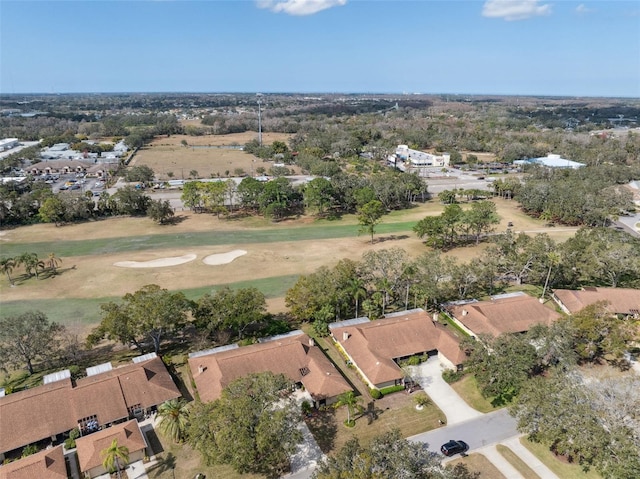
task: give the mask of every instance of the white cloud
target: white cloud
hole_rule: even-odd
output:
[[[257,0],[257,4],[259,8],[268,9],[276,13],[285,13],[290,15],[299,16],[311,15],[330,8],[338,6],[342,6],[346,4],[348,0]]]
[[[580,4],[575,10],[577,14],[586,14],[594,11],[593,9],[589,8],[584,4]]]
[[[491,18],[502,18],[508,21],[521,20],[536,16],[547,15],[551,13],[551,4],[539,4],[539,0],[487,0],[483,6],[482,15]]]

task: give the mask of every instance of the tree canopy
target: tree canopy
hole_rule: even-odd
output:
[[[16,367],[26,367],[31,375],[34,371],[34,362],[50,358],[58,352],[60,334],[64,332],[64,327],[58,323],[50,322],[45,314],[39,311],[29,311],[17,316],[11,316],[0,319],[0,355],[7,365],[12,365]]]
[[[239,473],[258,473],[274,478],[289,470],[291,455],[302,438],[298,425],[299,419],[299,409],[287,392],[292,391],[292,384],[285,376],[264,372],[237,379],[224,388],[220,398],[208,404],[196,403],[191,413],[188,434],[188,442],[202,454],[207,463],[218,463],[229,464]]]
[[[119,341],[125,344],[133,344],[142,350],[144,339],[152,342],[154,352],[159,352],[162,339],[168,334],[180,331],[187,321],[187,313],[192,307],[191,302],[187,300],[183,293],[172,293],[154,284],[144,286],[133,294],[128,293],[122,298],[123,302],[119,304],[112,302],[101,304],[102,318],[100,325],[92,331],[88,339],[90,343],[95,343],[105,337]]]
[[[457,466],[453,468],[445,468],[441,463],[441,457],[437,454],[429,451],[425,443],[411,442],[401,437],[400,432],[395,429],[372,439],[368,446],[363,446],[356,437],[349,440],[335,455],[329,456],[319,464],[312,476],[313,479],[383,479],[392,478],[415,479],[474,479],[479,477],[479,473],[471,474],[464,465]]]

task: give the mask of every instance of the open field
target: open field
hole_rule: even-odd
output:
[[[333,266],[342,258],[358,260],[365,251],[396,247],[404,248],[414,258],[425,252],[426,248],[411,230],[415,222],[427,215],[439,214],[443,207],[436,202],[429,202],[411,209],[388,214],[380,225],[373,245],[366,235],[359,236],[357,221],[352,215],[333,221],[304,217],[275,224],[262,218],[218,219],[212,215],[183,212],[178,224],[161,226],[146,218],[116,218],[60,227],[49,224],[41,224],[0,231],[0,247],[3,255],[14,257],[24,252],[35,252],[44,259],[51,251],[62,259],[59,275],[39,280],[34,278],[22,279],[19,270],[15,271],[16,287],[10,287],[6,275],[0,278],[1,314],[5,316],[36,308],[46,311],[50,318],[81,330],[98,321],[100,303],[116,299],[145,285],[154,283],[170,290],[181,290],[194,300],[217,286],[228,285],[239,287],[256,286],[266,294],[271,312],[284,312],[284,294],[295,282],[298,275],[312,273],[322,265]],[[497,199],[498,210],[503,222],[496,230],[505,230],[507,221],[513,221],[515,229],[539,232],[546,231],[556,240],[563,240],[573,234],[573,229],[543,227],[542,222],[528,217],[518,210],[516,203]],[[116,267],[114,263],[132,261],[144,262],[195,254],[194,261],[168,267],[142,268]],[[210,255],[227,253],[240,249],[248,252],[226,264],[207,265],[203,260]],[[465,261],[479,254],[486,245],[459,248],[446,253]]]
[[[225,177],[228,170],[230,175],[234,175],[234,170],[240,168],[247,174],[255,173],[255,169],[261,166],[268,170],[273,163],[267,162],[241,150],[220,148],[220,146],[240,146],[245,144],[249,141],[257,138],[257,132],[247,132],[238,134],[197,136],[173,135],[169,137],[158,137],[137,152],[130,164],[132,166],[146,165],[153,169],[158,179],[163,180],[169,179],[169,172],[173,173],[173,178],[180,179],[190,178],[192,169],[197,171],[200,178],[219,177]],[[287,142],[290,135],[277,133],[263,133],[263,144],[271,144],[274,140]],[[188,146],[180,144],[183,140],[187,142]]]

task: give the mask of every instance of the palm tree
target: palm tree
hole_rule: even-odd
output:
[[[351,415],[353,414],[355,409],[360,409],[360,398],[356,396],[353,391],[348,391],[338,396],[338,401],[334,404],[334,408],[338,408],[343,406],[347,406],[347,419],[345,423],[348,427],[352,427],[355,423],[355,421],[351,419]]]
[[[26,274],[30,277],[35,273],[37,277],[37,271],[39,259],[36,253],[25,252],[17,258],[17,263],[24,265]]]
[[[349,280],[347,287],[348,292],[352,297],[355,301],[355,318],[359,317],[359,300],[366,298],[366,291],[364,287],[362,279],[356,277]]]
[[[555,252],[548,252],[547,255],[548,265],[548,269],[544,286],[540,299],[540,302],[543,303],[544,299],[547,289],[552,270],[552,268],[560,263],[560,255]]]
[[[101,451],[101,455],[104,457],[103,462],[103,466],[109,473],[116,472],[119,479],[121,478],[121,467],[120,460],[125,467],[129,460],[129,449],[125,446],[119,446],[117,439],[114,438],[110,446]]]
[[[47,265],[51,271],[55,274],[57,268],[62,261],[62,260],[55,255],[53,252],[48,254]]]
[[[174,399],[165,402],[158,407],[158,415],[161,419],[159,425],[160,430],[167,436],[171,438],[174,442],[179,443],[184,439],[187,427],[188,427],[189,411],[187,403],[184,399]]]
[[[16,262],[14,258],[2,257],[4,258],[0,258],[0,270],[7,275],[9,281],[11,286],[14,286],[13,278],[12,280],[11,273],[16,266]]]

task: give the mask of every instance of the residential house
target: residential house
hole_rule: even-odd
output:
[[[384,318],[372,321],[365,317],[329,324],[330,332],[334,341],[345,354],[370,388],[380,389],[389,386],[403,384],[405,374],[399,365],[401,361],[417,355],[437,355],[447,365],[452,368],[460,367],[465,358],[464,352],[460,350],[458,338],[444,326],[433,320],[428,313],[421,309],[416,309],[387,315]]]
[[[62,445],[56,447],[50,448],[0,466],[0,479],[35,479],[39,478],[54,479],[67,479],[67,472]]]
[[[574,314],[581,310],[585,307],[599,302],[603,302],[607,303],[607,309],[613,314],[617,314],[637,319],[640,318],[640,289],[622,288],[592,287],[585,287],[580,290],[557,289],[553,291],[552,297],[564,312],[568,314]]]
[[[146,454],[147,446],[144,436],[139,427],[137,420],[134,419],[102,430],[93,434],[80,438],[76,439],[77,454],[80,471],[85,474],[85,477],[94,478],[110,472],[104,468],[103,463],[105,456],[103,452],[111,446],[114,440],[117,441],[118,447],[126,447],[128,451],[128,463],[120,463],[121,470],[125,469],[127,465],[142,460]]]
[[[489,301],[461,301],[448,304],[445,308],[448,314],[458,326],[470,335],[476,337],[483,335],[498,336],[505,333],[524,333],[537,324],[549,325],[561,317],[559,313],[540,303],[538,299],[521,292],[493,296]]]
[[[87,369],[88,377],[73,381],[68,370],[45,376],[43,385],[10,394],[0,398],[0,460],[7,453],[40,441],[59,442],[68,431],[78,427],[84,436],[118,422],[132,418],[141,418],[165,401],[182,396],[161,359],[153,354],[137,357],[132,364],[112,369],[110,363]]]
[[[264,339],[261,343],[240,347],[236,344],[190,354],[188,363],[201,400],[208,402],[219,398],[224,388],[234,380],[255,373],[270,371],[276,374],[283,374],[296,384],[303,386],[308,391],[316,406],[331,404],[341,394],[352,389],[335,367],[324,355],[309,336],[298,330],[287,334]]]

